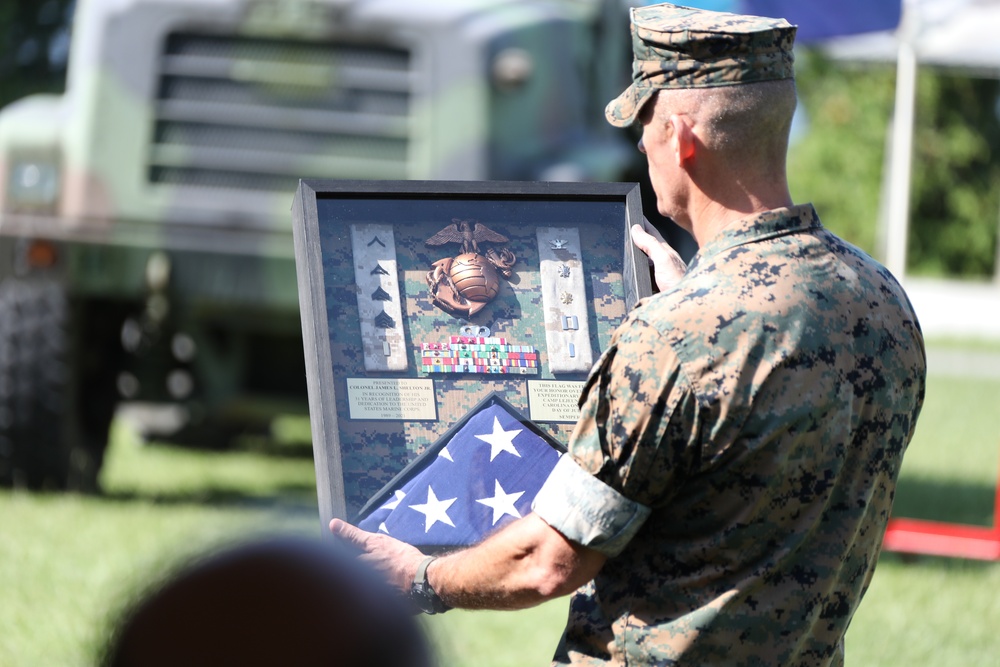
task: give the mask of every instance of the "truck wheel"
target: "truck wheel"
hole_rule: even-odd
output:
[[[52,488],[91,492],[97,490],[97,477],[106,443],[92,443],[80,426],[78,402],[74,387],[77,377],[72,364],[72,341],[69,328],[70,310],[64,289],[54,281],[7,279],[0,283],[0,484],[32,488]]]

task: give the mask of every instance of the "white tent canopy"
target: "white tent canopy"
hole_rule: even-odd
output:
[[[919,64],[977,70],[995,74],[1000,71],[1000,39],[996,34],[1000,27],[1000,0],[903,0],[903,19],[898,30],[891,32],[881,32],[829,40],[823,46],[834,57],[852,60],[895,61],[901,41],[912,47]]]
[[[931,3],[926,1],[920,4],[962,5],[951,14],[939,17],[927,17],[924,21],[934,20],[934,23],[923,23],[918,19],[915,28],[918,32],[913,36],[912,41],[918,62],[933,65],[979,70],[996,75],[1000,69],[1000,3],[996,0],[982,0],[966,2],[945,2]]]

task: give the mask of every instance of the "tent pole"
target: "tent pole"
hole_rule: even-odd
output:
[[[915,51],[908,39],[900,39],[898,52],[895,106],[893,116],[888,203],[888,223],[886,228],[885,257],[886,267],[899,279],[905,278],[907,244],[909,227],[909,203],[911,184],[911,174],[915,121],[917,63]]]

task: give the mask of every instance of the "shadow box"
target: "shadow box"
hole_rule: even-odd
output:
[[[293,204],[293,230],[320,516],[324,526],[333,517],[356,521],[363,507],[385,494],[387,485],[492,395],[501,398],[527,426],[553,442],[566,445],[576,420],[578,397],[590,370],[635,301],[652,293],[648,260],[630,242],[628,227],[643,220],[637,183],[590,183],[301,180]]]

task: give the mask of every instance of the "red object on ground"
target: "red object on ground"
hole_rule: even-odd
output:
[[[902,518],[889,520],[883,544],[883,550],[915,554],[919,554],[990,561],[1000,561],[1000,478],[998,482],[995,498],[993,526],[989,527]]]

